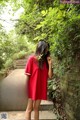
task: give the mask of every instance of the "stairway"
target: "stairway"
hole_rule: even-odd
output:
[[[50,101],[42,101],[41,104],[39,114],[40,112],[40,115],[39,120],[57,120],[57,116],[53,113],[53,103]],[[8,114],[8,120],[26,120],[25,117],[25,111],[10,111],[6,113]],[[34,112],[32,112],[31,116],[31,120],[34,120]]]
[[[26,59],[22,59],[16,60],[14,62],[14,68],[17,69],[24,69],[27,61],[27,57]]]

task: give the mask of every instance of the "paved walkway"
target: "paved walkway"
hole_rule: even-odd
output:
[[[25,113],[25,111],[12,111],[14,112],[9,111],[11,112],[4,112],[7,113],[8,119],[9,120],[26,120]],[[40,112],[40,116],[39,120],[57,120],[57,118],[55,114],[54,115],[53,111],[40,111],[39,114]],[[32,120],[34,119],[34,112],[32,112],[31,116]],[[0,114],[3,114],[3,112],[0,112]]]
[[[22,111],[26,109],[27,101],[27,94],[26,89],[27,91],[27,86],[26,77],[24,73],[24,69],[16,69],[10,73],[6,78],[0,81],[0,110],[7,110],[5,111],[10,110],[10,111],[13,110],[20,110]]]

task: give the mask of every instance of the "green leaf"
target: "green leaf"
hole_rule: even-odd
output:
[[[42,16],[46,16],[47,14],[47,9],[46,11],[44,10],[41,11]]]

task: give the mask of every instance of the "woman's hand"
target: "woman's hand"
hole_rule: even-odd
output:
[[[47,58],[48,65],[52,65],[52,60],[50,56],[48,57]]]
[[[48,57],[47,58],[48,64],[49,66],[48,75],[50,79],[52,78],[53,74],[52,64],[52,60],[50,56]]]

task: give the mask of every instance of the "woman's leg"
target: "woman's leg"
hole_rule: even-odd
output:
[[[31,113],[33,109],[33,100],[29,99],[28,98],[28,102],[26,110],[26,120],[31,120]]]
[[[34,120],[39,120],[39,108],[41,101],[42,100],[37,100],[35,101],[34,102]]]

